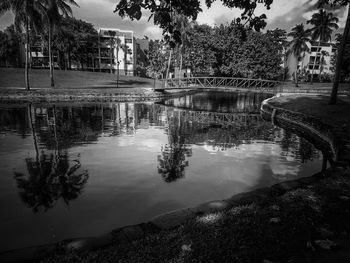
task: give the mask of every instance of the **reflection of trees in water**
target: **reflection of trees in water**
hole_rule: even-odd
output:
[[[79,159],[74,160],[74,165],[70,164],[67,151],[61,153],[59,149],[59,144],[57,140],[56,117],[55,106],[53,109],[53,119],[54,134],[53,138],[54,142],[54,153],[47,154],[43,151],[39,152],[36,130],[34,129],[33,109],[29,103],[28,108],[28,114],[33,137],[34,146],[36,154],[35,159],[31,158],[25,158],[28,176],[22,173],[15,172],[15,177],[17,185],[20,190],[20,196],[25,204],[36,212],[42,207],[46,210],[53,207],[58,200],[62,198],[67,205],[72,200],[76,199],[82,191],[88,179],[88,175],[87,171],[78,172],[81,166]]]
[[[281,155],[285,157],[289,156],[290,157],[300,161],[300,162],[304,163],[310,160],[312,160],[316,158],[319,158],[319,151],[309,142],[305,139],[287,130],[279,129],[279,133],[275,135],[277,137],[275,138],[280,137],[280,143],[282,150],[282,151]]]
[[[162,146],[161,151],[161,155],[158,156],[158,173],[162,176],[165,181],[169,183],[174,181],[185,176],[185,167],[189,166],[189,161],[185,158],[192,156],[192,149],[188,145],[184,144],[188,123],[185,122],[184,123],[179,114],[173,115],[168,114],[168,127],[167,131],[168,135],[168,144]]]
[[[28,134],[30,130],[28,127],[28,119],[26,113],[26,108],[24,107],[13,108],[1,107],[0,110],[0,132],[13,131],[18,131],[18,134],[23,138],[24,138],[29,135]]]
[[[53,154],[45,154],[43,151],[36,159],[30,158],[25,159],[28,175],[15,172],[15,177],[22,201],[35,212],[39,211],[41,207],[46,210],[53,207],[58,200],[61,199],[67,204],[72,200],[76,199],[81,193],[88,179],[88,175],[87,171],[79,172],[81,165],[79,160],[75,160],[73,165],[70,164],[66,153],[62,155],[56,156]]]
[[[194,94],[190,94],[180,97],[166,100],[164,103],[165,105],[172,106],[179,108],[200,111],[216,112],[227,113],[242,112],[259,113],[260,107],[260,103],[267,98],[271,96],[264,93],[232,92],[206,92],[198,92]]]
[[[192,149],[185,145],[181,144],[173,144],[169,145],[167,144],[161,147],[161,155],[158,156],[158,172],[163,178],[165,182],[169,183],[181,178],[185,177],[185,168],[190,164],[186,158],[192,156]]]

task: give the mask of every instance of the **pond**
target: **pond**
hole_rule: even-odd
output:
[[[0,182],[0,251],[29,246],[55,242],[68,238],[98,235],[121,226],[145,222],[158,214],[181,208],[191,207],[206,201],[227,198],[234,194],[313,174],[321,170],[322,154],[304,139],[262,120],[259,113],[260,103],[269,95],[258,93],[199,92],[185,96],[155,103],[64,104],[1,104],[0,109]]]

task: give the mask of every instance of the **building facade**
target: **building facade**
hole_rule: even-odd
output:
[[[112,28],[101,28],[98,32],[98,54],[97,58],[100,71],[116,73],[119,69],[119,74],[123,74],[133,76],[135,68],[135,47],[134,40],[133,31],[123,30]]]
[[[290,79],[292,79],[296,68],[296,63],[298,63],[297,68],[298,68],[298,75],[311,75],[313,68],[314,79],[317,79],[320,75],[327,74],[333,74],[334,70],[331,61],[332,57],[336,51],[335,44],[331,42],[321,42],[320,44],[316,41],[312,41],[307,43],[309,50],[301,54],[301,58],[298,62],[294,54],[291,54],[288,59],[288,66]]]

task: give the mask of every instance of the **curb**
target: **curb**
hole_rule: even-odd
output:
[[[278,107],[269,104],[270,101],[276,98],[276,95],[274,97],[267,99],[262,102],[260,111],[263,118],[264,119],[278,125],[279,126],[291,130],[297,134],[301,135],[313,143],[316,148],[322,151],[330,162],[333,167],[338,161],[339,150],[341,146],[340,139],[336,135],[334,131],[334,127],[325,124],[319,119],[302,113],[296,112]]]

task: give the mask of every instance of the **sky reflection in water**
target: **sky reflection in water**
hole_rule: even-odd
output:
[[[101,105],[53,105],[49,104],[21,105],[1,105],[0,111],[0,207],[2,212],[0,216],[0,251],[32,245],[59,241],[65,238],[100,234],[120,226],[146,221],[157,214],[180,208],[193,206],[206,201],[225,198],[240,192],[315,173],[321,169],[321,154],[305,140],[285,130],[275,127],[261,119],[259,113],[260,102],[268,96],[262,94],[232,93],[210,93],[205,92],[157,103],[113,103]]]

